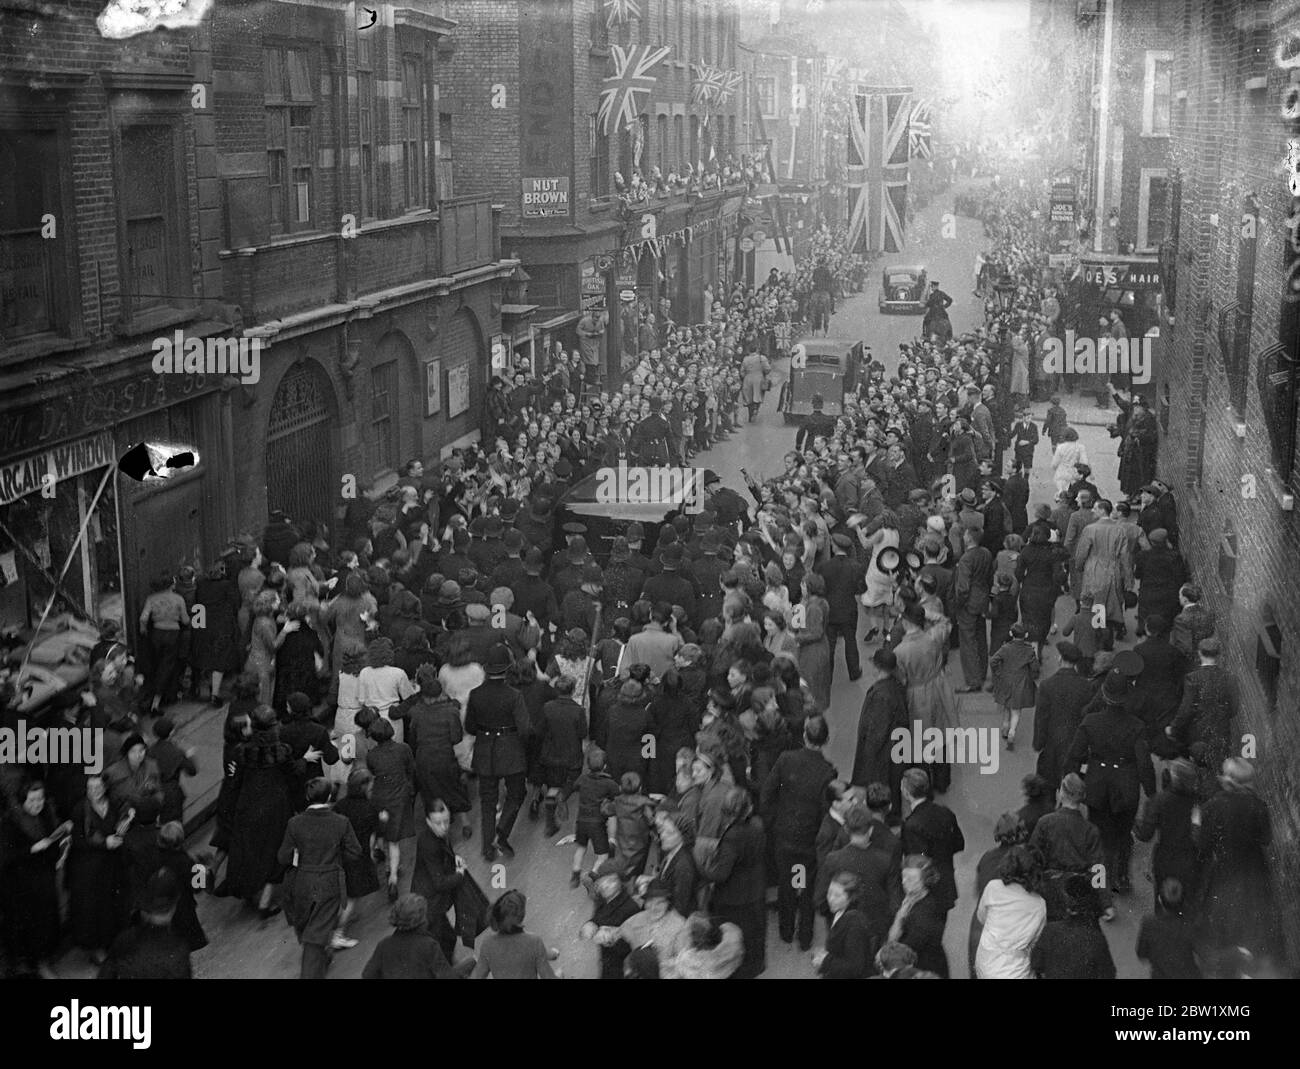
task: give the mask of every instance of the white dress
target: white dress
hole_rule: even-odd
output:
[[[987,885],[976,910],[976,917],[984,925],[975,959],[976,977],[982,979],[1033,979],[1033,972],[1030,963],[1031,952],[1046,923],[1046,905],[1042,897],[1027,890],[1019,884],[1006,884],[995,878]]]
[[[1063,441],[1055,449],[1052,460],[1054,479],[1058,493],[1066,491],[1078,478],[1074,465],[1080,463],[1088,463],[1086,449],[1081,441]]]
[[[357,697],[360,704],[372,708],[393,725],[395,742],[403,742],[404,726],[402,720],[391,720],[388,715],[391,708],[395,705],[416,693],[417,689],[403,670],[396,666],[391,665],[380,667],[365,666],[359,673],[357,683]]]
[[[439,679],[445,695],[459,703],[463,726],[466,716],[468,699],[471,691],[483,683],[486,677],[482,666],[475,661],[466,665],[455,667],[446,664],[439,670]],[[460,767],[469,771],[474,741],[474,736],[465,735],[460,742],[455,745],[454,750]]]
[[[893,604],[896,591],[896,582],[894,577],[886,574],[877,567],[878,555],[883,548],[889,547],[897,549],[899,545],[899,533],[897,529],[889,528],[881,528],[873,537],[872,559],[866,570],[865,579],[866,591],[862,598],[862,604],[869,608]]]

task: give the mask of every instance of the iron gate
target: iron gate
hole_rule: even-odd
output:
[[[267,491],[269,511],[281,510],[294,522],[309,520],[329,524],[332,520],[336,484],[333,477],[330,385],[323,374],[310,361],[291,368],[279,385],[270,411],[267,439]]]

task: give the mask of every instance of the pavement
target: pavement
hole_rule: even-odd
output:
[[[577,935],[594,908],[585,891],[567,886],[573,848],[559,838],[548,839],[523,810],[512,837],[517,857],[488,866],[480,858],[475,805],[475,838],[457,844],[472,873],[491,898],[510,887],[524,891],[529,903],[526,927],[559,951],[558,964],[567,977],[597,977],[597,950]],[[952,787],[940,800],[954,811],[968,844],[955,865],[960,898],[949,918],[945,940],[953,977],[967,977],[967,944],[976,862],[994,844],[992,834],[999,814],[1020,807],[1019,781],[1036,766],[1032,748],[1033,716],[1030,711],[1021,722],[1016,751],[1001,754],[997,773],[984,774],[974,765],[955,766]],[[192,958],[198,978],[293,978],[298,972],[300,950],[281,914],[264,922],[242,902],[202,894],[198,912],[211,944]],[[982,320],[982,303],[968,288],[975,255],[986,243],[980,222],[958,216],[955,237],[943,238],[942,214],[951,211],[953,191],[931,203],[912,223],[908,250],[885,261],[925,262],[955,300],[949,314],[956,332],[974,329]],[[727,485],[742,489],[741,465],[759,480],[780,473],[784,454],[793,447],[794,432],[773,409],[788,368],[778,361],[772,390],[756,424],[739,428],[728,441],[696,457],[696,465],[715,469]],[[189,850],[204,855],[213,827],[206,818],[219,786],[224,711],[193,702],[172,707],[179,745],[196,747],[200,775],[186,781]],[[843,301],[831,324],[832,337],[866,339],[892,374],[900,344],[919,334],[920,316],[881,316],[876,305],[877,270],[864,292]],[[1104,927],[1121,979],[1148,975],[1133,953],[1138,923],[1151,906],[1147,845],[1137,844],[1132,867],[1135,891],[1117,902],[1117,918]],[[1063,395],[1064,405],[1088,452],[1097,484],[1105,495],[1118,493],[1116,444],[1104,430],[1113,416],[1092,407],[1092,400]],[[838,656],[828,717],[832,735],[825,755],[845,777],[851,770],[857,719],[866,686],[848,680],[842,652]],[[348,934],[360,941],[356,948],[334,955],[331,978],[357,978],[378,941],[389,933],[387,897],[381,892],[362,900]],[[813,978],[809,956],[778,941],[774,915],[769,915],[767,978]],[[959,696],[962,726],[997,727],[1001,722],[990,695],[983,693]],[[1047,442],[1042,441],[1031,478],[1030,506],[1053,497]],[[94,975],[81,951],[71,951],[57,964],[56,973],[69,978]],[[402,890],[409,886],[415,839],[403,842]],[[1048,648],[1043,678],[1058,668],[1058,657]],[[948,667],[955,688],[962,685],[956,656]],[[1057,605],[1057,621],[1062,623],[1072,606],[1064,598]],[[1047,405],[1033,406],[1040,424]],[[819,920],[817,946],[824,937]]]

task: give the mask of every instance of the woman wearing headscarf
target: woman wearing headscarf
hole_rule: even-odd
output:
[[[456,748],[464,736],[459,703],[444,693],[433,665],[422,665],[415,674],[420,694],[406,709],[407,742],[414,754],[416,785],[427,813],[436,800],[441,799],[461,827],[464,839],[471,836],[470,814],[471,804],[465,789],[464,776],[457,759]]]
[[[943,936],[948,910],[933,890],[940,880],[940,871],[929,857],[917,854],[905,857],[901,874],[904,897],[890,928],[888,941],[901,943],[911,948],[917,955],[917,967],[946,979],[949,975],[948,961],[943,946]]]
[[[120,757],[104,770],[104,782],[115,805],[121,808],[138,807],[142,800],[149,798],[159,805],[163,802],[162,778],[157,763],[149,756],[147,747],[142,736],[135,732],[123,739]]]
[[[975,960],[975,976],[981,979],[1029,979],[1034,977],[1030,958],[1032,950],[1046,923],[1047,909],[1045,901],[1038,892],[1039,876],[1037,859],[1027,846],[1019,845],[1011,848],[1001,862],[996,877],[984,888],[974,916],[983,926]]]

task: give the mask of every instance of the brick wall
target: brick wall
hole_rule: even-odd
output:
[[[1300,947],[1300,670],[1296,605],[1300,603],[1300,517],[1281,508],[1280,494],[1297,489],[1293,472],[1274,474],[1256,374],[1259,355],[1278,339],[1286,218],[1292,206],[1278,167],[1289,133],[1279,117],[1285,71],[1271,68],[1266,91],[1248,91],[1243,85],[1250,59],[1238,26],[1249,5],[1198,0],[1189,4],[1189,24],[1179,30],[1173,88],[1188,90],[1186,105],[1174,104],[1173,162],[1183,173],[1176,316],[1157,376],[1171,403],[1169,432],[1160,446],[1160,474],[1176,487],[1186,554],[1218,618],[1227,665],[1241,681],[1244,701],[1242,730],[1258,737],[1258,786],[1272,813],[1285,927],[1293,955]],[[1250,354],[1243,412],[1234,412],[1216,332],[1220,312],[1237,297],[1237,260],[1243,195],[1256,192],[1260,207]],[[1257,668],[1258,630],[1270,610],[1281,628],[1283,650],[1274,703]],[[1235,535],[1238,556],[1231,588],[1220,577],[1221,546],[1226,533]],[[1256,479],[1257,497],[1243,497],[1242,476]],[[1280,27],[1283,3],[1272,7],[1275,28]],[[1244,438],[1234,430],[1238,417],[1246,424]]]

